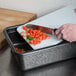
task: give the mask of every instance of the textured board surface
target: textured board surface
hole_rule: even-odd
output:
[[[36,18],[36,14],[31,13],[27,12],[20,11],[12,10],[8,9],[0,8],[0,48],[2,48],[4,46],[5,42],[5,38],[3,34],[3,30],[7,27],[16,25],[25,23],[30,21]]]

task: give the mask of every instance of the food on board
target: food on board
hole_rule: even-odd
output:
[[[21,28],[25,31],[21,32],[22,37],[26,37],[30,44],[36,45],[39,44],[44,40],[50,39],[52,37],[50,35],[46,33],[41,30],[30,28],[29,28],[25,26],[24,26]]]

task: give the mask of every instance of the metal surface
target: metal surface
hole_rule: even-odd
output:
[[[27,24],[26,27],[30,28],[37,29],[49,34],[53,34],[51,33],[55,31],[53,31],[54,29],[42,26],[38,25],[31,24]]]
[[[49,64],[49,65],[34,69],[27,71],[23,71],[25,72],[20,71],[20,70],[16,64],[11,54],[11,50],[8,46],[6,47],[5,45],[5,48],[1,50],[0,51],[0,76],[76,76],[76,59],[72,59],[65,61],[53,64]]]
[[[63,42],[55,46],[49,47],[51,46],[42,49],[34,50],[26,43],[24,41],[21,37],[16,30],[16,27],[10,27],[8,28],[4,31],[5,33],[6,38],[9,44],[12,49],[13,57],[15,57],[15,58],[19,65],[22,70],[27,70],[42,66],[52,63],[58,62],[64,60],[69,59],[75,57],[76,57],[76,43],[71,43]],[[17,47],[21,47],[27,51],[23,54],[19,53],[14,49]]]

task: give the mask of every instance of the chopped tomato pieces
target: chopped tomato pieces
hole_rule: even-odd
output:
[[[35,29],[35,30],[28,28],[25,26],[23,26],[23,28],[26,32],[26,36],[29,41],[30,44],[36,45],[41,43],[42,41],[43,40],[50,39],[50,37],[47,33],[40,31],[42,30]],[[22,34],[23,37],[25,37],[24,32]]]
[[[20,53],[24,53],[25,52],[24,49],[16,48],[16,51]]]
[[[24,33],[23,35],[22,33],[22,37],[25,37]]]
[[[23,26],[23,29],[25,30],[29,29],[25,26]]]

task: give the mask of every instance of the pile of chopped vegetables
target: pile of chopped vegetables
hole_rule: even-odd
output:
[[[22,37],[26,37],[28,39],[29,43],[35,45],[40,44],[43,40],[50,39],[50,36],[46,33],[45,33],[40,30],[29,28],[28,28],[25,26],[21,27],[24,28],[22,29],[26,31],[26,35],[24,31],[21,33]]]
[[[24,53],[25,52],[24,49],[18,48],[16,48],[16,51],[20,53]]]

